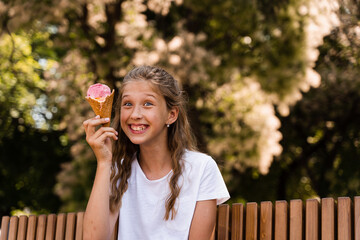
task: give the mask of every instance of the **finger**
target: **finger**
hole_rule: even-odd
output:
[[[111,120],[108,118],[100,118],[100,116],[96,116],[95,118],[89,119],[87,123],[87,127],[86,129],[89,134],[94,134],[96,130],[96,127],[104,124],[109,122]]]
[[[111,132],[115,134],[117,137],[118,133],[114,128],[110,127],[101,127],[101,130],[105,132]]]
[[[93,135],[88,135],[86,139],[90,146],[94,146],[96,148],[103,146],[107,138],[112,138],[113,140],[117,140],[117,136],[116,131],[106,131],[100,128],[100,129],[96,131]]]
[[[95,119],[99,119],[100,117],[101,116],[97,115],[95,117],[88,119],[87,120],[83,122],[83,125],[85,129],[85,132],[87,130],[91,121]]]
[[[105,143],[106,139],[110,138],[116,141],[119,138],[112,132],[104,132],[97,140],[101,141],[101,142]]]
[[[95,139],[98,138],[105,133],[111,133],[115,135],[116,137],[118,134],[118,132],[114,129],[110,127],[102,127],[98,129],[93,135],[93,136]]]

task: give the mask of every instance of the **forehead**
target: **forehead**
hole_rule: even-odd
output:
[[[157,96],[161,96],[161,95],[157,86],[149,81],[141,80],[137,80],[133,81],[130,81],[124,84],[122,94],[123,97],[129,96],[137,94],[144,94],[148,95],[148,94]]]

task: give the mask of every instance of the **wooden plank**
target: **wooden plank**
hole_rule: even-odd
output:
[[[360,240],[360,196],[356,196],[355,198],[354,196],[354,240]]]
[[[335,202],[333,198],[323,198],[321,201],[321,239],[324,240],[335,240]]]
[[[53,240],[55,239],[55,235],[56,223],[57,218],[55,214],[49,214],[47,217],[46,229],[46,233],[45,238],[47,240]]]
[[[274,237],[275,235],[275,240],[287,240],[287,232],[288,224],[287,226],[288,220],[288,212],[287,214],[288,209],[288,205],[286,201],[276,201],[275,206],[275,230]]]
[[[3,216],[2,219],[1,227],[1,231],[0,240],[7,240],[8,238],[8,232],[9,228],[10,218],[9,216]]]
[[[17,240],[25,240],[26,236],[27,229],[27,225],[28,217],[24,215],[23,215],[19,217],[19,223],[17,236]]]
[[[56,228],[55,240],[64,240],[65,233],[66,221],[66,215],[65,213],[61,213],[57,215]]]
[[[26,240],[35,240],[36,228],[37,217],[33,215],[31,215],[30,217],[29,215],[28,221],[27,232],[26,236]]]
[[[45,238],[46,229],[47,223],[47,215],[39,215],[37,219],[36,236],[36,240],[44,240]]]
[[[258,214],[258,207],[257,203],[253,202],[251,202],[246,204],[246,220],[245,235],[245,239],[248,240],[257,240],[257,236]]]
[[[354,196],[354,240],[360,240],[360,196],[356,196],[355,198]]]
[[[290,201],[290,218],[289,235],[289,239],[292,240],[302,240],[303,236],[303,204],[302,200],[296,199]]]
[[[306,229],[305,235],[305,239],[308,240],[318,240],[319,238],[319,204],[318,200],[314,199],[309,199],[307,200],[306,201],[306,214],[305,231]]]
[[[272,238],[272,218],[273,206],[272,202],[268,201],[265,201],[260,203],[260,231],[259,236],[260,234],[260,240],[271,240]]]
[[[84,212],[79,212],[77,213],[76,222],[76,229],[75,240],[82,240],[83,238],[83,224]]]
[[[232,203],[231,216],[231,240],[243,240],[243,235],[244,227],[243,229],[244,223],[243,221],[244,217],[244,208],[243,204],[239,203],[234,203],[233,205]]]
[[[18,225],[19,219],[17,216],[14,216],[10,217],[10,225],[9,229],[8,240],[16,240],[17,236]]]
[[[228,240],[229,238],[229,223],[230,209],[228,204],[222,204],[218,206],[218,218],[217,225],[218,223],[217,231],[218,229],[217,238],[219,240]]]
[[[338,240],[350,240],[351,238],[351,199],[348,197],[341,197],[339,198],[338,199]]]
[[[66,221],[65,238],[67,240],[73,240],[75,235],[76,217],[76,213],[68,213],[66,217]]]

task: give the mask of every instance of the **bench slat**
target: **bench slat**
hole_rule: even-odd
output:
[[[243,240],[243,235],[244,227],[243,229],[244,223],[243,224],[244,218],[244,205],[240,203],[235,203],[232,205],[231,212],[231,240]]]
[[[56,223],[57,218],[55,214],[50,214],[47,216],[46,231],[45,240],[51,240],[55,239],[55,235]]]
[[[295,199],[290,201],[290,217],[289,236],[290,240],[302,240],[303,236],[303,203],[300,199]]]
[[[276,201],[275,206],[275,240],[287,240],[287,225],[288,219],[287,221],[288,215],[288,205],[286,201]]]
[[[16,216],[12,216],[10,219],[10,224],[8,238],[10,240],[16,240],[18,227],[19,218]]]
[[[76,213],[68,213],[66,217],[66,221],[65,238],[67,240],[73,240],[75,235],[76,219]]]
[[[354,197],[354,239],[356,240],[360,240],[360,196],[356,196],[358,197]]]
[[[27,225],[28,217],[26,216],[20,216],[19,219],[19,224],[18,229],[17,240],[25,240],[26,236]]]
[[[319,216],[318,212],[319,210],[319,202],[315,199],[310,199],[306,201],[306,219],[305,228],[306,226],[305,239],[308,240],[317,240],[319,237]]]
[[[324,240],[334,240],[335,238],[335,202],[333,198],[323,198],[321,201],[321,239]]]
[[[231,240],[243,240],[243,234],[244,228],[243,229],[244,222],[243,224],[244,218],[244,205],[240,203],[234,203],[233,205],[232,203],[231,214]]]
[[[360,196],[356,196],[355,198],[354,196],[354,240],[360,240]]]
[[[84,212],[79,212],[77,213],[76,222],[76,231],[75,240],[82,240],[83,238],[83,233],[82,228],[83,230],[83,224]]]
[[[28,222],[26,236],[26,240],[35,240],[36,227],[37,217],[33,215],[32,215],[28,217]]]
[[[351,239],[351,202],[350,198],[346,197],[342,197],[338,198],[338,240],[346,240]]]
[[[55,236],[55,240],[64,240],[65,233],[66,221],[66,215],[65,213],[61,213],[57,215],[56,226]]]
[[[36,236],[36,240],[44,240],[45,238],[46,229],[47,221],[47,216],[45,215],[39,215],[37,219]]]
[[[258,204],[253,202],[246,204],[246,228],[245,233],[246,240],[257,240],[257,236],[258,214]]]
[[[272,220],[273,204],[269,201],[264,201],[266,202],[261,202],[260,207],[260,232],[259,234],[260,240],[271,240],[272,234]]]
[[[8,238],[8,232],[10,220],[10,217],[8,216],[3,216],[2,218],[1,229],[2,231],[0,236],[0,240],[7,240]]]
[[[230,209],[228,204],[222,204],[218,206],[218,230],[217,239],[220,240],[228,240],[229,238],[229,221]]]

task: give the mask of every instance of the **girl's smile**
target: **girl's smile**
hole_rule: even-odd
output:
[[[137,134],[141,134],[145,132],[145,131],[148,127],[148,125],[138,124],[130,124],[129,127],[131,129],[132,133]]]

